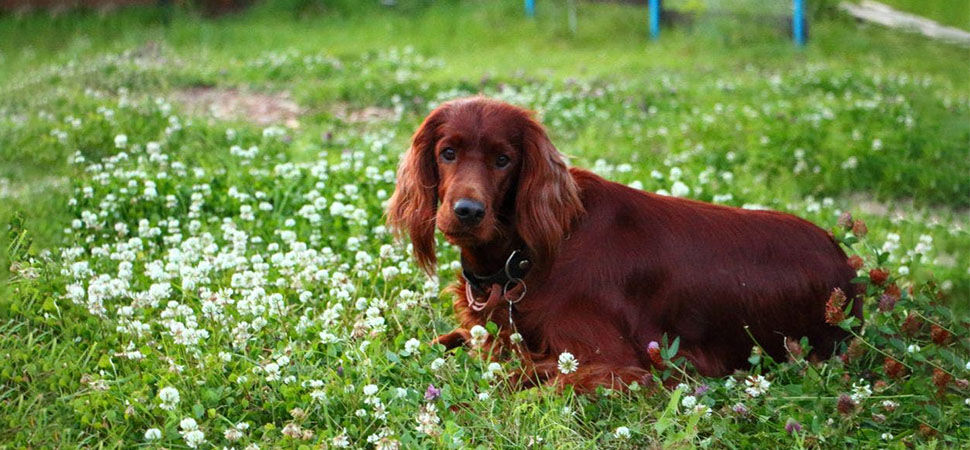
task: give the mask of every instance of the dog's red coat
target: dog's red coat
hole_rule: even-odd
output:
[[[535,265],[526,278],[527,294],[513,309],[513,322],[524,339],[521,352],[527,367],[524,380],[573,385],[583,391],[602,385],[617,387],[644,378],[652,364],[646,347],[666,335],[681,338],[680,354],[689,359],[701,374],[717,377],[745,367],[755,341],[775,359],[785,359],[785,340],[807,336],[817,356],[828,357],[847,333],[824,322],[825,303],[834,287],[853,294],[855,271],[848,265],[846,255],[826,231],[800,218],[779,212],[746,210],[644,192],[611,182],[585,170],[567,167],[541,127],[525,109],[478,97],[445,103],[424,121],[402,162],[388,214],[391,227],[410,233],[417,262],[430,273],[435,267],[434,231],[436,223],[450,241],[460,246],[466,264],[477,273],[490,273],[501,268],[512,249],[525,248]],[[436,340],[451,348],[468,340],[468,329],[492,321],[503,327],[497,345],[509,349],[508,305],[495,287],[483,311],[470,310],[463,278],[459,278],[454,306],[461,326]],[[483,201],[488,212],[483,225],[464,230],[451,219],[450,205],[458,195]],[[565,350],[576,356],[580,369],[570,374],[558,373],[557,358]],[[490,162],[499,152],[514,161],[506,168],[495,168]],[[454,162],[437,158],[444,145],[458,153]],[[851,313],[861,318],[861,302],[855,301]]]

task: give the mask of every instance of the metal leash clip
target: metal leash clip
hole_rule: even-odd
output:
[[[504,283],[502,295],[508,301],[510,305],[517,303],[523,299],[527,292],[527,286],[521,278],[514,277],[511,272],[510,266],[519,250],[515,250],[510,254],[504,267],[505,273],[508,279],[509,280]],[[507,293],[514,288],[516,283],[522,286],[522,291],[515,300],[508,298]],[[523,261],[527,263],[529,261]]]

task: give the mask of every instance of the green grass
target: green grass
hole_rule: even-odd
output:
[[[577,34],[569,32],[563,3],[542,1],[538,21],[523,19],[519,3],[441,2],[430,8],[417,0],[361,12],[338,2],[277,4],[210,21],[176,9],[165,27],[157,10],[0,18],[0,218],[10,229],[2,238],[0,291],[0,442],[13,446],[143,444],[146,429],[159,428],[163,447],[185,446],[179,422],[191,416],[213,446],[328,444],[342,434],[362,448],[371,434],[412,447],[626,447],[636,445],[760,447],[954,445],[969,438],[963,382],[933,387],[934,368],[967,379],[970,274],[966,268],[970,195],[970,107],[966,50],[831,17],[817,19],[809,46],[796,50],[779,29],[708,20],[690,29],[666,30],[660,42],[646,42],[642,7],[581,3]],[[456,325],[443,287],[452,280],[454,249],[441,245],[441,279],[430,282],[417,272],[403,247],[381,231],[383,203],[393,188],[392,170],[421,118],[439,101],[480,92],[538,110],[559,149],[608,178],[656,192],[689,189],[688,197],[738,206],[762,206],[793,212],[831,230],[871,268],[885,268],[903,292],[891,312],[876,312],[886,286],[869,286],[866,326],[845,359],[814,365],[796,356],[789,363],[758,359],[750,371],[729,379],[684,378],[691,392],[651,389],[586,397],[544,390],[509,393],[501,377],[468,351],[446,354],[423,343]],[[240,119],[222,121],[187,111],[176,99],[181,90],[198,86],[290,93],[304,110],[297,128],[265,128]],[[443,389],[433,424],[416,430],[428,383]],[[844,210],[867,222],[870,234],[861,240],[835,225]],[[772,382],[767,395],[746,395],[745,376],[759,373]],[[385,113],[374,121],[350,121],[338,111],[378,107]],[[196,342],[169,333],[174,321],[209,334]],[[884,367],[886,353],[910,367],[905,378],[892,378]],[[174,386],[182,398],[172,410],[161,409],[159,391]],[[680,399],[704,384],[710,389],[693,397],[713,414],[683,406]],[[838,396],[856,392],[859,405],[838,413]],[[233,443],[222,434],[240,421],[251,426]],[[313,432],[306,440],[282,434],[285,429]],[[803,429],[791,435],[783,429],[790,418]],[[631,441],[614,435],[619,426],[630,429]],[[140,334],[132,331],[135,319],[150,327]],[[409,339],[422,343],[414,353],[405,349]],[[367,384],[379,385],[378,394],[363,394]],[[279,365],[279,381],[265,371]],[[731,409],[740,402],[750,414]]]
[[[882,2],[899,10],[923,16],[936,21],[944,25],[960,28],[964,30],[970,31],[970,3],[957,0],[883,0]]]

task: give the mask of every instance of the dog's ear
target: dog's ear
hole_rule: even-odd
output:
[[[542,126],[532,118],[526,116],[523,132],[522,151],[523,155],[516,196],[516,231],[533,254],[533,258],[537,264],[544,267],[553,260],[561,242],[569,231],[574,221],[584,213],[577,185],[570,173],[563,157],[551,142]]]
[[[446,105],[434,110],[425,120],[413,136],[411,147],[404,156],[399,166],[395,191],[390,200],[387,215],[387,222],[397,236],[408,234],[413,245],[414,256],[419,266],[428,274],[434,274],[436,262],[435,245],[435,217],[438,199],[437,194],[438,177],[434,154],[434,147],[437,140],[437,129],[443,122]]]

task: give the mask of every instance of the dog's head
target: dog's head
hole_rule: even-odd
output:
[[[576,186],[561,155],[552,144],[541,125],[535,121],[529,111],[501,102],[480,97],[473,97],[446,102],[431,113],[413,136],[412,143],[398,170],[397,185],[388,210],[388,221],[393,229],[410,235],[418,263],[426,272],[433,273],[436,262],[434,232],[436,225],[450,243],[464,248],[475,248],[493,243],[497,240],[518,238],[527,246],[537,264],[550,260],[571,224],[583,211]]]

